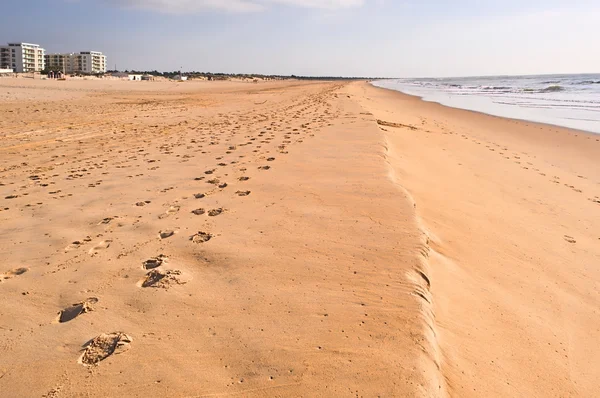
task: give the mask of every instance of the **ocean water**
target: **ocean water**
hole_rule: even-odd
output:
[[[476,111],[499,116],[557,125],[596,133],[600,133],[600,74],[581,74],[575,75],[508,76],[488,77],[399,79],[383,80],[372,82],[376,86],[392,89],[420,97],[427,101],[435,102],[448,106]]]

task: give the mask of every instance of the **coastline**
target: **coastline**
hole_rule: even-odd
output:
[[[433,101],[427,101],[416,95],[407,94],[396,90],[367,84],[377,90],[387,91],[398,99],[412,99],[411,104],[421,104],[432,112],[440,112],[445,117],[458,119],[467,119],[476,122],[477,128],[481,127],[490,120],[502,123],[517,131],[507,130],[502,133],[517,139],[519,130],[528,132],[520,138],[528,141],[532,146],[542,146],[549,150],[553,147],[558,150],[564,145],[577,147],[574,149],[584,154],[588,160],[593,161],[597,155],[597,150],[595,146],[589,147],[584,139],[593,142],[600,142],[600,135],[596,133],[557,125],[493,115],[478,111],[447,106]],[[420,124],[420,119],[414,117],[415,125]],[[573,141],[574,137],[580,137]]]
[[[0,389],[12,395],[90,396],[133,395],[355,396],[476,397],[503,396],[592,396],[600,378],[600,322],[598,316],[600,201],[600,137],[590,133],[452,108],[364,82],[150,83],[139,86],[129,82],[57,84],[36,82],[10,89],[10,97],[0,99],[1,153],[6,162],[0,169],[0,219],[7,233],[0,236],[4,264],[0,273],[0,335],[4,354],[0,359]],[[87,342],[100,334],[120,331],[132,339],[129,350],[87,367],[78,362]],[[55,317],[57,313],[90,297],[93,308],[64,324]],[[150,258],[164,276],[153,286],[145,265]]]
[[[600,352],[589,348],[599,336],[590,331],[599,328],[593,309],[599,305],[593,286],[600,280],[599,271],[593,267],[600,256],[597,246],[600,214],[600,175],[596,167],[600,154],[600,144],[594,134],[542,124],[502,118],[425,101],[399,92],[365,84],[353,86],[354,94],[374,118],[385,122],[380,125],[391,145],[400,156],[392,163],[406,188],[415,199],[417,212],[422,219],[430,240],[429,265],[438,341],[443,356],[442,369],[451,396],[589,396],[595,391]]]
[[[429,100],[423,95],[409,93],[391,88],[378,86],[374,85],[373,82],[369,82],[373,87],[393,91],[398,92],[404,95],[420,99],[424,102],[434,103],[446,107],[481,114],[488,116],[493,117],[518,121],[540,125],[549,126],[565,129],[588,134],[592,134],[596,136],[600,136],[600,131],[597,132],[558,124],[545,121],[538,121],[530,119],[516,117],[512,117],[507,115],[495,114],[494,113],[457,106],[452,105],[448,103],[444,103],[436,99]]]

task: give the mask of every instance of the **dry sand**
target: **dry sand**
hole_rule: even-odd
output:
[[[386,137],[387,155],[398,182],[409,190],[416,202],[418,216],[430,239],[429,267],[435,313],[437,338],[442,358],[442,370],[449,395],[459,397],[594,397],[600,392],[600,167],[600,136],[551,126],[506,119],[445,107],[395,92],[356,84],[351,90],[357,100],[379,120]],[[402,123],[405,127],[388,127],[393,123]]]
[[[202,396],[593,396],[600,378],[599,258],[600,236],[600,143],[594,135],[451,109],[361,83],[295,82],[187,82],[43,81],[0,79],[0,257],[0,395],[13,397]]]

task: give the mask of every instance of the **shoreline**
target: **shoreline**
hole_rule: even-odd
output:
[[[131,91],[131,83],[54,85],[41,82],[10,90],[10,99],[0,99],[1,152],[6,163],[0,168],[0,220],[7,233],[0,236],[0,304],[0,335],[4,354],[0,360],[0,389],[12,395],[155,395],[186,396],[231,394],[258,395],[468,397],[511,396],[592,396],[600,375],[600,322],[597,317],[600,249],[600,141],[593,134],[449,107],[360,81],[174,85],[158,82]],[[128,350],[82,359],[86,341],[120,335]],[[77,302],[87,309],[64,322],[56,314],[70,309]]]
[[[380,126],[394,150],[402,155],[392,163],[406,188],[415,199],[417,212],[429,237],[429,262],[437,338],[443,357],[442,371],[451,396],[587,396],[594,391],[600,357],[598,350],[590,352],[588,347],[598,336],[582,337],[599,325],[590,309],[600,305],[592,287],[600,278],[599,271],[593,267],[600,255],[597,245],[600,214],[600,173],[596,172],[600,145],[592,134],[583,134],[570,129],[498,117],[430,102],[396,91],[364,84],[353,86],[354,94],[375,118],[387,122]],[[564,347],[567,341],[570,345],[566,353],[552,347]],[[569,335],[583,339],[574,344]]]
[[[415,94],[405,93],[407,92],[385,87],[376,86],[371,82],[368,83],[376,88],[398,92],[404,95],[416,98],[422,101],[435,104],[449,108],[471,112],[492,117],[499,118],[528,123],[559,128],[570,130],[576,132],[594,135],[595,136],[600,136],[600,132],[591,131],[550,123],[518,118],[514,117],[498,115],[481,111],[444,104],[436,100],[427,100],[422,96]]]
[[[422,104],[425,108],[440,112],[445,116],[458,120],[469,119],[477,122],[477,127],[485,131],[485,124],[490,121],[501,123],[511,128],[502,132],[503,135],[512,136],[519,139],[518,131],[527,131],[521,138],[528,140],[532,146],[542,146],[549,150],[559,150],[558,146],[568,145],[585,154],[589,161],[597,156],[596,148],[587,148],[587,142],[583,144],[583,139],[595,143],[600,141],[600,135],[592,132],[543,123],[492,115],[482,112],[448,106],[436,102],[426,101],[418,96],[404,93],[396,90],[374,86],[369,83],[365,83],[375,90],[381,90],[400,100],[409,99],[416,104]],[[572,137],[579,137],[579,140],[573,140]]]

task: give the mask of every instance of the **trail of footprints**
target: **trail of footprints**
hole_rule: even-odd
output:
[[[71,197],[69,190],[78,186],[94,190],[111,181],[111,176],[116,170],[137,169],[126,177],[130,179],[144,178],[160,172],[165,156],[179,158],[181,163],[188,163],[197,156],[215,156],[214,166],[201,172],[191,183],[204,183],[212,187],[208,191],[192,193],[185,202],[180,199],[167,205],[163,213],[156,216],[165,222],[174,217],[179,217],[184,206],[195,201],[201,201],[209,196],[225,194],[245,198],[253,193],[242,186],[253,177],[247,175],[253,164],[258,173],[256,178],[271,170],[277,158],[273,153],[288,154],[291,147],[318,133],[321,129],[330,125],[330,121],[340,116],[328,103],[337,87],[310,96],[289,106],[273,107],[268,110],[255,109],[231,114],[219,114],[211,120],[195,123],[187,121],[168,126],[171,130],[167,137],[160,131],[149,133],[139,145],[124,149],[118,145],[107,145],[104,154],[86,157],[86,145],[97,145],[95,141],[87,142],[82,138],[79,156],[52,155],[52,149],[58,153],[63,148],[60,144],[53,148],[47,148],[50,158],[47,166],[31,168],[27,162],[0,169],[0,186],[15,185],[6,174],[24,167],[30,170],[29,184],[21,185],[5,198],[6,206],[0,206],[0,211],[11,211],[15,209],[11,202],[17,201],[21,206],[20,211],[36,206],[47,205],[43,202],[27,203],[27,195],[46,191],[54,201]],[[187,282],[182,270],[166,268],[169,263],[168,257],[162,254],[140,261],[145,276],[136,283],[139,288],[167,290],[174,286],[184,286]],[[101,333],[84,345],[78,362],[85,366],[94,366],[110,356],[125,352],[134,340],[124,332]],[[76,253],[84,249],[91,257],[109,251],[114,239],[99,234],[94,238],[88,235],[67,245],[63,251],[76,254],[72,261],[83,261]],[[61,324],[75,321],[86,314],[92,314],[99,301],[97,297],[90,297],[61,310],[54,321]],[[192,206],[191,215],[214,218],[228,213],[223,207],[209,208]],[[194,245],[207,245],[214,237],[213,233],[201,230],[190,236],[182,237]],[[0,275],[0,283],[23,276],[28,268],[17,268]],[[158,231],[157,240],[178,239],[178,230],[167,227]],[[141,209],[152,204],[157,198],[142,197],[131,205],[133,209]],[[107,216],[96,224],[108,228],[119,216]],[[115,123],[114,132],[125,133],[128,129],[137,134],[138,129],[123,124],[120,129]],[[157,139],[161,140],[157,154],[151,155],[147,149]],[[176,187],[170,186],[159,191],[158,195],[167,194]],[[231,181],[235,181],[235,190],[227,194]],[[289,128],[285,126],[290,120],[295,121],[296,127]],[[159,125],[149,126],[158,130]]]
[[[530,157],[528,153],[524,152],[508,155],[509,148],[492,142],[485,146],[491,151],[495,151],[495,149],[491,147],[494,146],[498,149],[498,154],[507,160],[511,160],[525,170],[531,170],[543,177],[547,177],[547,173],[545,173],[534,165],[535,164],[530,161],[523,162],[523,158],[528,158]],[[562,182],[560,176],[553,176],[548,180],[552,183],[566,187],[576,193],[584,193],[584,191],[571,184]],[[577,243],[576,239],[568,235],[564,235],[564,240],[571,244]],[[597,195],[587,199],[595,204],[600,204],[600,199]],[[477,144],[481,145],[481,142],[474,138],[470,138],[463,134],[463,138],[470,139]],[[578,174],[577,178],[582,179],[588,179],[584,176]]]
[[[527,153],[521,152],[509,154],[510,151],[508,147],[493,142],[489,142],[485,146],[489,151],[497,153],[500,156],[505,159],[513,162],[524,170],[531,170],[543,177],[548,177],[547,173],[541,170],[531,161],[524,161],[531,156]],[[576,193],[584,193],[583,190],[572,184],[561,182],[561,178],[558,176],[552,176],[547,179],[552,183],[566,187]],[[437,127],[441,127],[444,132],[443,134],[456,135],[463,139],[471,141],[478,145],[483,145],[482,140],[472,137],[466,134],[455,133],[441,126],[436,124]],[[586,198],[593,203],[600,204],[600,199],[597,195],[592,197]],[[577,178],[584,180],[588,178],[582,175],[578,175]]]
[[[512,153],[508,147],[494,142],[482,142],[483,140],[476,138],[464,133],[459,133],[451,131],[448,127],[434,120],[433,124],[442,131],[442,134],[455,136],[461,139],[471,141],[477,145],[485,145],[488,151],[496,153],[504,159],[513,162],[524,170],[530,170],[535,172],[542,177],[546,177],[551,183],[565,187],[576,193],[583,194],[583,190],[570,183],[563,183],[560,176],[556,176],[548,177],[548,174],[537,168],[533,162],[536,156],[532,158],[527,152],[518,152]],[[400,128],[407,128],[413,130],[420,130],[426,133],[433,134],[434,132],[426,129],[427,120],[421,118],[421,127],[396,123],[377,121],[381,130],[388,131],[381,125]],[[588,197],[587,200],[600,205],[600,196],[595,195],[592,197]],[[571,244],[577,243],[576,239],[568,235],[564,235],[564,240]],[[579,175],[576,177],[585,181],[587,176]],[[600,141],[600,139],[595,139],[595,141]],[[593,138],[587,137],[591,140]]]
[[[529,158],[530,156],[528,153],[524,152],[508,154],[509,148],[493,142],[490,142],[486,147],[489,151],[496,152],[506,160],[510,160],[525,170],[531,170],[543,177],[547,177],[547,173],[545,173],[538,168],[530,161],[524,161],[524,158]],[[562,183],[562,185],[577,193],[583,193],[583,191],[571,184],[566,183]],[[561,184],[560,177],[554,175],[550,180],[552,183]],[[477,144],[481,145],[482,144],[479,140],[463,135],[463,138],[470,139]],[[586,177],[582,176],[578,176],[578,178],[585,179]]]

